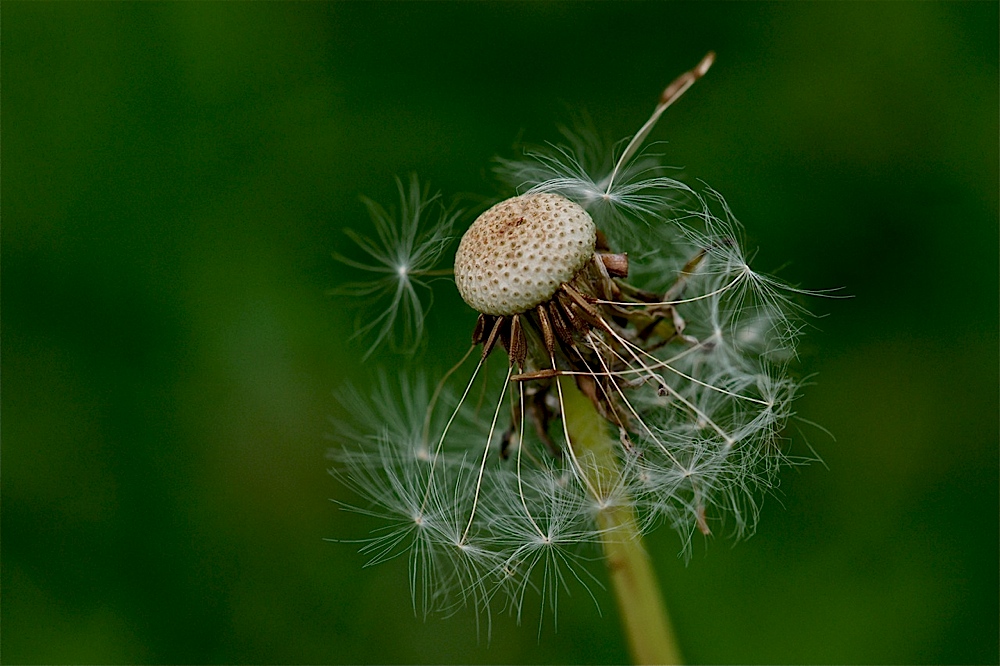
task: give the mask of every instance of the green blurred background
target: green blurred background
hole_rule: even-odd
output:
[[[342,228],[367,229],[360,193],[391,204],[394,175],[415,172],[447,193],[503,194],[488,170],[493,155],[511,155],[514,142],[554,139],[556,124],[585,109],[611,141],[629,135],[646,117],[662,86],[713,48],[718,63],[667,115],[653,136],[691,184],[701,179],[725,194],[758,251],[755,265],[809,288],[843,287],[854,299],[811,301],[817,314],[797,371],[813,380],[797,408],[801,417],[830,429],[836,440],[804,422],[792,424],[791,436],[816,448],[826,463],[788,472],[750,542],[698,544],[689,566],[677,558],[678,538],[665,529],[649,539],[685,654],[694,663],[997,663],[998,646],[998,3],[452,4],[2,3],[2,658],[5,663],[241,663],[626,662],[610,593],[596,589],[601,613],[579,588],[561,599],[558,629],[496,616],[490,641],[468,613],[422,621],[411,610],[404,560],[365,570],[355,547],[323,540],[363,536],[372,525],[328,502],[349,497],[327,473],[325,436],[338,426],[332,390],[349,380],[365,383],[378,365],[357,361],[363,345],[349,340],[357,309],[325,293],[350,277],[330,253],[351,250]],[[465,349],[474,314],[444,288],[433,307],[426,361],[436,373]]]

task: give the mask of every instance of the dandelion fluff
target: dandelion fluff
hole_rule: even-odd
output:
[[[468,352],[433,392],[421,380],[379,381],[366,406],[360,392],[347,393],[356,424],[341,428],[335,471],[360,497],[355,510],[386,519],[362,546],[373,563],[405,555],[410,561],[411,592],[417,614],[469,605],[489,618],[496,607],[521,618],[529,598],[554,615],[560,595],[601,585],[591,563],[611,541],[630,538],[624,525],[643,533],[665,524],[678,531],[681,555],[689,557],[697,535],[730,534],[737,538],[753,534],[763,499],[776,486],[778,469],[791,462],[782,434],[800,385],[789,372],[804,313],[795,303],[798,292],[751,268],[739,224],[717,192],[698,193],[677,179],[642,144],[663,112],[711,63],[710,57],[665,90],[649,121],[617,150],[598,155],[592,137],[572,133],[569,140],[499,164],[516,195],[483,213],[464,236],[455,259],[459,293],[479,315],[472,341],[482,351],[470,360]],[[417,331],[423,326],[414,289],[440,258],[454,218],[442,215],[428,230],[417,231],[426,204],[411,186],[398,218],[373,207],[378,241],[358,240],[383,275],[391,306],[363,328],[385,339],[399,317]],[[600,422],[591,429],[604,448],[592,448],[568,412],[582,405]],[[402,261],[416,269],[404,281],[391,269]],[[552,238],[582,239],[582,243],[549,243]],[[533,227],[539,210],[549,225]]]
[[[414,174],[407,186],[397,179],[400,202],[398,208],[387,210],[374,201],[363,199],[374,227],[375,237],[368,237],[346,228],[345,233],[367,257],[361,261],[336,252],[333,257],[360,275],[371,277],[346,283],[331,291],[332,295],[360,298],[367,304],[367,312],[376,314],[358,326],[355,337],[373,337],[364,358],[368,357],[385,341],[395,350],[406,353],[413,352],[423,339],[425,316],[430,306],[432,293],[429,282],[432,278],[450,273],[440,267],[449,245],[457,213],[441,204],[439,196],[429,196],[426,188],[422,188]]]

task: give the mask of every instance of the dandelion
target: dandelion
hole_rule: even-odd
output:
[[[802,322],[794,291],[750,268],[737,221],[717,192],[702,195],[667,174],[655,157],[642,152],[642,144],[665,109],[710,68],[711,55],[666,88],[650,118],[617,155],[597,156],[592,141],[580,137],[500,163],[501,171],[520,193],[485,210],[466,231],[455,253],[454,280],[461,297],[479,314],[472,329],[472,347],[433,389],[422,379],[393,386],[384,378],[370,402],[354,391],[343,398],[356,423],[339,427],[334,473],[361,496],[353,509],[388,521],[362,543],[373,564],[394,557],[408,557],[413,605],[420,615],[472,605],[487,622],[496,609],[524,617],[529,599],[540,599],[539,631],[548,610],[555,619],[561,594],[602,584],[591,562],[604,557],[634,657],[641,662],[676,663],[680,658],[641,535],[666,523],[679,533],[682,556],[689,556],[695,536],[725,532],[739,538],[753,532],[763,496],[776,485],[778,468],[790,462],[781,435],[799,386],[788,372]],[[446,223],[420,238],[410,231],[405,244],[386,215],[373,214],[384,247],[358,240],[383,272],[401,255],[420,258],[423,272],[441,255]],[[397,315],[386,311],[365,327],[384,339]],[[408,285],[391,304],[417,310]],[[412,218],[397,228],[415,229]]]

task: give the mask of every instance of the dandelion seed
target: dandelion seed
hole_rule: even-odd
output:
[[[379,313],[358,328],[355,337],[371,334],[375,336],[365,355],[366,359],[385,340],[397,351],[412,352],[422,340],[426,313],[430,306],[431,291],[428,279],[450,273],[439,268],[450,240],[457,213],[441,205],[438,195],[430,196],[412,176],[408,188],[397,179],[400,202],[398,210],[387,210],[371,200],[363,199],[376,230],[375,240],[346,229],[347,236],[368,256],[368,261],[359,261],[335,252],[335,258],[357,272],[373,274],[372,280],[351,282],[332,290],[331,294],[364,298],[370,311]]]

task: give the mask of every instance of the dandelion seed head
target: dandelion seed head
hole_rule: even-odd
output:
[[[493,315],[507,315],[522,312],[550,299],[560,285],[570,280],[593,254],[596,238],[596,228],[591,218],[583,208],[562,196],[549,193],[534,193],[511,198],[497,204],[479,216],[462,238],[455,260],[455,278],[458,289],[464,300],[478,312]]]
[[[689,558],[695,538],[727,533],[738,539],[753,534],[764,497],[776,487],[780,467],[793,463],[782,435],[800,386],[790,369],[805,313],[793,297],[802,293],[753,268],[740,223],[717,191],[694,189],[673,177],[660,156],[641,146],[662,112],[710,64],[711,56],[663,93],[649,121],[631,138],[606,151],[589,132],[567,131],[563,142],[526,150],[521,157],[500,161],[500,170],[517,193],[479,215],[462,238],[455,255],[454,278],[461,297],[480,314],[472,339],[483,351],[470,369],[470,350],[432,390],[422,375],[379,376],[368,400],[361,390],[345,391],[345,406],[355,422],[341,426],[334,472],[361,498],[353,510],[385,521],[361,546],[372,563],[407,557],[414,610],[424,614],[470,606],[489,619],[496,602],[520,619],[530,597],[555,614],[560,594],[601,585],[591,562],[608,531],[602,518],[619,511],[633,512],[643,533],[666,524],[680,535],[682,557]],[[370,205],[378,239],[351,235],[372,261],[345,263],[379,277],[352,285],[355,294],[389,303],[360,329],[392,343],[422,334],[431,278],[443,258],[455,217],[440,212],[427,227],[429,199],[414,185],[402,188],[399,214]],[[568,426],[562,382],[573,382],[608,432],[614,466],[605,466],[593,449],[581,451]],[[505,352],[507,364],[492,361]]]

